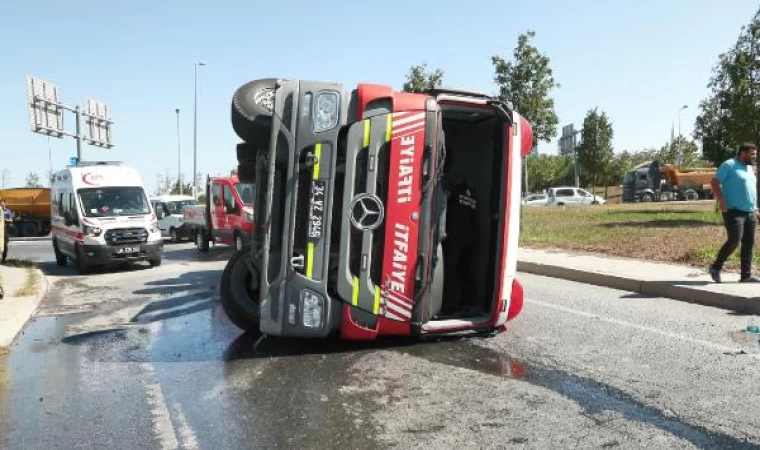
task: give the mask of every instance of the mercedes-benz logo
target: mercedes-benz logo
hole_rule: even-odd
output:
[[[381,225],[384,218],[384,208],[380,199],[376,195],[364,193],[356,196],[352,202],[350,210],[351,212],[351,222],[354,227],[360,230],[369,231],[376,229]]]

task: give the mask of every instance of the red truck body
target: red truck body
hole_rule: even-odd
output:
[[[251,234],[253,225],[253,197],[254,187],[249,184],[241,183],[236,174],[229,177],[209,177],[206,184],[206,201],[204,205],[189,206],[184,209],[184,217],[185,223],[192,227],[192,234],[200,251],[207,251],[209,247],[209,242],[234,246],[239,250],[247,243]]]

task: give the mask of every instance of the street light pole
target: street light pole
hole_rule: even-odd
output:
[[[178,176],[177,181],[178,179],[179,194],[184,196],[183,188],[181,170],[181,156],[180,133],[180,108],[175,108],[176,116],[177,141],[178,149]]]
[[[196,184],[197,176],[197,90],[198,68],[200,66],[205,66],[205,63],[199,61],[194,64],[194,134],[193,153],[194,157],[193,168],[192,193],[194,198],[197,198],[197,188]]]
[[[681,113],[683,110],[688,108],[688,105],[684,105],[679,109],[678,114],[678,142],[676,150],[677,150],[678,154],[678,165],[680,166],[683,164],[681,150],[682,152],[681,137]]]

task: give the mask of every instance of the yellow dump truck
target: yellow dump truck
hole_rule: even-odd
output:
[[[50,233],[51,227],[51,192],[49,188],[13,188],[0,190],[0,198],[5,199],[7,208],[11,210],[13,214],[13,219],[10,232],[12,236],[22,236],[27,237],[44,236]]]
[[[630,202],[640,201],[645,202],[680,200],[691,201],[713,198],[712,188],[710,184],[715,175],[717,168],[678,168],[670,164],[662,164],[657,161],[648,161],[627,172],[623,181],[623,202]]]

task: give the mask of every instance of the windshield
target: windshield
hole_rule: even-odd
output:
[[[246,205],[252,205],[254,202],[255,193],[255,189],[254,185],[250,184],[242,183],[236,183],[235,187],[242,201]]]
[[[101,188],[81,189],[77,191],[80,199],[84,216],[89,217],[106,217],[150,214],[150,208],[146,196],[142,187],[107,187]]]
[[[183,214],[184,207],[188,205],[195,205],[198,203],[194,200],[184,200],[182,201],[170,201],[165,203],[170,215],[171,214]]]

